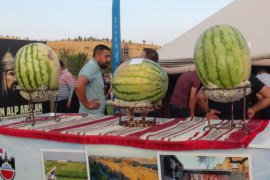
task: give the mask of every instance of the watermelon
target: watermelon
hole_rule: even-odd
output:
[[[251,61],[249,48],[245,39],[239,30],[229,25],[216,25],[206,30],[199,38],[196,43],[194,55],[195,65],[197,73],[200,79],[204,86],[214,86],[217,88],[230,88],[240,86],[240,84],[244,82],[249,79],[251,68]]]
[[[157,102],[162,99],[165,95],[167,91],[168,85],[168,77],[166,73],[159,64],[153,61],[139,58],[135,58],[124,62],[116,70],[112,82],[112,87],[114,96],[119,99],[127,102],[131,102],[148,101],[149,103],[153,103]]]
[[[16,76],[18,83],[22,89],[30,91],[34,91],[42,87],[46,87],[48,89],[57,89],[59,85],[60,71],[60,66],[58,58],[55,52],[51,48],[46,45],[42,43],[33,43],[24,46],[20,48],[15,57],[15,68]]]

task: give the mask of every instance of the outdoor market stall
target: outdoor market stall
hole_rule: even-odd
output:
[[[242,170],[242,179],[266,179],[269,175],[267,162],[269,158],[270,142],[267,138],[270,133],[270,129],[268,121],[258,120],[251,120],[246,123],[250,129],[250,134],[246,134],[240,129],[222,129],[202,130],[207,124],[206,119],[198,117],[193,120],[187,119],[157,119],[157,125],[152,127],[131,127],[119,126],[119,116],[83,116],[76,114],[69,114],[57,115],[61,120],[61,122],[55,122],[54,118],[47,114],[37,119],[34,127],[29,122],[21,121],[17,121],[12,123],[2,122],[0,128],[1,154],[3,160],[5,155],[9,158],[14,158],[15,164],[13,168],[15,179],[26,179],[30,177],[33,179],[41,179],[47,177],[48,172],[44,167],[46,163],[46,153],[58,153],[62,154],[67,153],[83,154],[88,173],[93,169],[90,162],[93,157],[98,157],[102,158],[106,157],[117,158],[152,158],[156,159],[156,174],[160,173],[159,179],[164,179],[164,165],[160,159],[163,155],[179,156],[183,155],[192,158],[199,156],[224,157],[224,156],[248,158],[248,169]],[[226,120],[217,121],[221,127],[227,125]],[[237,172],[239,176],[240,170],[235,170],[231,169],[230,172]],[[63,161],[58,154],[59,160],[55,156],[55,160]],[[3,165],[0,172],[4,172]],[[226,172],[223,168],[219,172]],[[59,172],[60,167],[56,166]],[[197,176],[202,174],[197,172]],[[184,166],[188,166],[184,162]],[[200,169],[199,165],[196,169]],[[185,168],[185,172],[189,172]]]

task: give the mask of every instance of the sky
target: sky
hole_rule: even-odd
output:
[[[43,152],[43,157],[44,161],[47,160],[62,160],[71,161],[82,162],[86,162],[86,157],[84,153],[80,152],[53,152],[47,151],[49,152],[44,151],[46,152]]]
[[[217,157],[219,156],[212,157],[212,160],[210,164],[209,168],[207,168],[207,164],[201,163],[198,160],[198,156],[192,155],[180,155],[176,157],[178,158],[178,160],[183,164],[185,169],[212,169],[218,164],[219,164],[223,163],[225,156],[223,157]],[[211,156],[207,156],[205,157],[209,157]]]
[[[111,26],[112,12],[112,0],[0,0],[0,35],[5,36],[16,36],[22,38],[28,38],[32,40],[58,40],[79,37],[77,36],[86,37],[107,38],[111,39],[112,30]],[[208,17],[215,13],[233,1],[234,0],[120,0],[121,28],[121,38],[122,40],[142,43],[144,41],[149,44],[165,45]]]

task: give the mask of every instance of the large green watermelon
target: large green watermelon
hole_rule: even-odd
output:
[[[229,25],[217,25],[208,29],[201,35],[197,41],[194,55],[196,70],[204,86],[211,86],[213,85],[218,88],[229,88],[239,86],[243,82],[249,79],[251,68],[250,51],[245,39],[241,33],[235,28]]]
[[[57,89],[59,85],[60,69],[59,61],[57,56],[55,52],[51,48],[46,45],[42,43],[33,43],[24,46],[20,48],[15,57],[15,69],[16,75],[18,82],[22,89],[27,90],[32,90],[30,91],[36,90],[43,86],[47,86],[48,89]]]
[[[140,101],[145,100],[149,101],[150,103],[154,103],[161,99],[165,96],[168,86],[168,77],[166,73],[159,64],[150,60],[136,58],[138,59],[132,59],[125,62],[120,65],[115,72],[112,82],[113,93],[116,98],[129,102],[136,102]]]

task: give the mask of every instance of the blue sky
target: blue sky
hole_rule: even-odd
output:
[[[0,23],[1,21],[0,35],[18,36],[23,38],[27,37],[34,40],[53,40],[65,38],[73,38],[78,36],[87,37],[93,36],[99,38],[111,38],[111,12],[112,0],[0,0]],[[234,0],[121,0],[121,35],[124,40],[131,40],[135,42],[141,42],[144,40],[148,43],[152,43],[162,45],[168,43],[186,31],[233,1]]]
[[[86,157],[84,153],[80,152],[56,152],[58,151],[53,152],[49,151],[48,152],[44,151],[43,153],[43,157],[44,161],[47,160],[64,160],[71,161],[82,162],[86,162]]]

